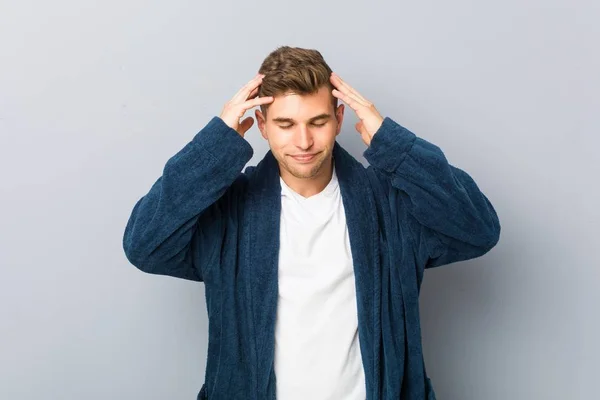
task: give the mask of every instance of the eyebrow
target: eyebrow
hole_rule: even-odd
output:
[[[276,117],[278,118],[273,118],[272,121],[282,123],[293,123],[297,122],[294,119],[290,118],[280,117]],[[331,118],[331,114],[327,113],[323,113],[323,114],[318,115],[309,119],[309,122],[313,122],[320,119],[327,119]]]

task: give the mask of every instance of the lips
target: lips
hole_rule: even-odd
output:
[[[304,161],[304,163],[312,161],[316,156],[316,154],[303,154],[299,155],[291,155],[292,158],[297,161],[303,163]]]

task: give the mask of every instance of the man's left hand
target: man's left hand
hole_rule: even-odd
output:
[[[336,89],[333,89],[332,94],[337,98],[342,100],[351,108],[355,111],[360,121],[355,126],[356,130],[360,133],[362,139],[368,147],[372,138],[381,126],[384,119],[377,110],[374,105],[363,97],[354,89],[346,83],[336,74],[332,72],[330,79],[331,82]]]

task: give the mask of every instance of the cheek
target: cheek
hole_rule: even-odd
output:
[[[335,141],[337,134],[337,126],[335,125],[331,125],[322,130],[316,137],[318,137],[320,142],[325,146],[326,145],[330,145]]]
[[[284,132],[276,128],[274,129],[272,128],[268,133],[268,140],[271,147],[275,149],[283,149],[290,145],[291,140],[291,136],[284,131]]]

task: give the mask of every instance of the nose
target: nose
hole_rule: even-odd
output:
[[[313,138],[309,130],[305,125],[300,125],[296,133],[295,132],[294,142],[295,146],[304,151],[305,151],[311,148],[314,142]]]

